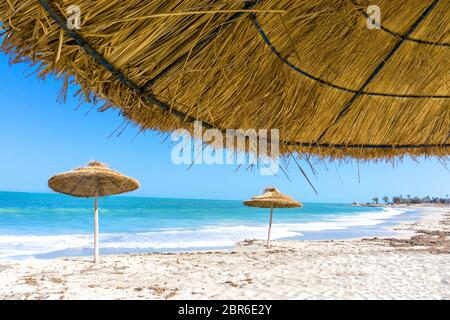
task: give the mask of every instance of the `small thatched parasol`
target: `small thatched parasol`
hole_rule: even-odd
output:
[[[299,208],[304,206],[301,203],[295,200],[291,197],[284,194],[275,188],[270,187],[265,189],[262,195],[255,196],[251,199],[243,203],[247,206],[263,208],[270,208],[270,220],[268,234],[267,247],[270,248],[270,236],[272,224],[273,216],[273,208]]]
[[[99,238],[98,215],[98,197],[113,195],[134,191],[140,187],[139,182],[132,178],[125,176],[120,173],[109,168],[103,163],[95,161],[91,161],[88,166],[75,169],[74,170],[56,175],[51,178],[48,183],[49,187],[56,192],[77,197],[81,197],[88,198],[95,197],[94,212],[94,261],[96,264],[99,260]]]

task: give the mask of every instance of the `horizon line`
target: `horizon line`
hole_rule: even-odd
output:
[[[108,196],[103,198],[113,197],[118,198],[132,198],[155,199],[166,199],[189,200],[212,201],[245,201],[242,199],[224,199],[202,198],[187,198],[156,196],[133,195],[131,194],[125,194]],[[33,191],[24,191],[4,190],[0,190],[0,193],[15,193],[32,194],[51,195],[55,195],[71,197],[68,195],[61,194],[54,192],[47,192],[41,191],[37,192]],[[348,205],[354,202],[359,203],[367,203],[365,202],[360,202],[356,201],[350,202],[330,202],[324,201],[326,202],[314,201],[301,201],[304,203],[309,203],[332,204],[341,204]],[[89,199],[88,197],[84,199]]]

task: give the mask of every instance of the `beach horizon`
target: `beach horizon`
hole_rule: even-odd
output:
[[[199,250],[232,249],[236,242],[252,238],[266,239],[268,218],[267,212],[263,209],[244,208],[241,201],[162,198],[111,197],[103,199],[100,204],[101,214],[100,254],[168,252],[195,251]],[[93,238],[92,199],[76,199],[63,195],[36,193],[10,193],[0,192],[0,260],[52,259],[60,257],[92,256]],[[413,207],[356,207],[340,203],[306,203],[303,208],[275,212],[272,234],[273,239],[308,240],[334,240],[393,234],[388,228],[403,221],[415,220],[422,214]]]
[[[448,236],[450,229],[450,207],[420,206],[421,215],[414,221],[407,221],[390,227],[394,235],[341,240],[273,240],[271,249],[266,249],[264,240],[247,239],[238,243],[230,250],[200,250],[189,252],[107,255],[102,257],[99,265],[93,265],[90,257],[71,257],[46,260],[22,261],[0,261],[0,294],[3,299],[248,299],[444,299],[450,299],[447,257],[450,252]]]

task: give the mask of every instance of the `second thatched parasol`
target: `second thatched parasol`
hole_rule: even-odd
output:
[[[99,237],[98,214],[98,197],[113,195],[134,191],[140,187],[139,182],[132,178],[125,176],[118,172],[111,169],[105,164],[96,161],[92,161],[85,167],[78,168],[71,171],[53,176],[48,183],[49,187],[56,192],[77,197],[91,198],[95,197],[94,212],[94,261],[96,264],[99,260]]]
[[[255,196],[251,199],[243,203],[247,206],[263,208],[270,208],[270,220],[268,234],[267,247],[270,248],[270,236],[272,224],[273,216],[273,208],[300,208],[304,206],[301,203],[295,200],[291,197],[284,194],[275,188],[270,187],[265,189],[262,195]]]

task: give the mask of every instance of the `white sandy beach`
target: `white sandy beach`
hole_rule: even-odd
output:
[[[238,244],[232,252],[205,252],[162,254],[140,254],[113,256],[104,256],[98,266],[94,266],[89,257],[17,262],[0,262],[0,299],[7,299],[450,299],[450,208],[421,208],[426,213],[420,221],[397,226],[398,236],[391,239],[358,239],[339,241],[274,241],[271,250],[264,249],[264,241],[249,241]]]

